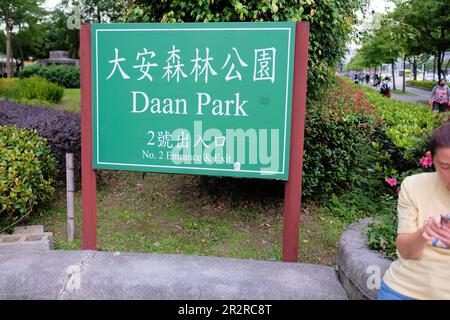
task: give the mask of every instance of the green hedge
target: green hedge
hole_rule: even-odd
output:
[[[415,104],[401,101],[396,99],[389,99],[382,96],[377,92],[372,89],[364,87],[365,95],[372,105],[380,111],[379,117],[386,123],[388,128],[387,135],[393,141],[396,146],[404,155],[406,161],[416,161],[418,148],[422,154],[424,143],[428,142],[431,132],[437,127],[448,120],[447,115],[436,113],[426,106],[419,106]]]
[[[392,210],[387,210],[385,214],[380,217],[380,222],[370,224],[368,230],[368,244],[371,249],[377,250],[390,259],[396,259],[396,240],[397,214],[395,208],[397,199],[396,194],[402,180],[409,175],[432,170],[420,168],[419,161],[429,148],[429,142],[432,131],[443,123],[449,120],[448,115],[436,113],[429,108],[398,100],[385,98],[371,88],[361,87],[370,103],[379,111],[379,116],[386,126],[386,135],[392,146],[389,150],[382,146],[379,138],[373,147],[381,149],[380,156],[385,149],[385,155],[379,158],[375,164],[374,172],[378,172],[381,178],[395,178],[399,183],[395,186],[390,187],[385,184],[385,197],[390,197]]]
[[[329,214],[339,217],[350,223],[365,215],[377,216],[380,223],[372,223],[368,230],[368,244],[371,249],[378,250],[384,255],[392,259],[396,257],[396,218],[397,190],[402,180],[408,175],[431,170],[421,168],[419,161],[425,154],[429,147],[429,139],[432,131],[441,124],[449,120],[448,115],[435,112],[428,108],[383,97],[373,89],[339,78],[336,85],[323,94],[318,101],[308,101],[305,134],[305,145],[303,181],[304,194],[316,200],[318,195]],[[386,178],[396,179],[399,183],[394,186],[388,185]]]
[[[51,152],[50,147],[45,139],[39,136],[33,131],[7,126],[0,126],[0,221],[3,226],[7,220],[14,220],[40,206],[52,198],[55,190],[54,186],[56,173],[56,160]]]
[[[368,166],[376,157],[370,143],[374,138],[374,133],[382,130],[381,125],[376,122],[376,111],[363,96],[363,92],[345,83],[340,83],[333,86],[317,101],[308,100],[305,129],[303,177],[303,196],[315,198],[319,195],[329,195],[334,192],[351,189],[357,184],[366,181]]]
[[[427,80],[407,80],[406,83],[408,86],[420,88],[427,90],[432,90],[433,87],[437,85],[437,81]]]
[[[80,88],[80,68],[67,65],[52,65],[45,67],[39,64],[34,65],[28,66],[21,70],[18,74],[19,78],[27,78],[33,76],[39,76],[44,78],[51,82],[63,87],[68,88]]]

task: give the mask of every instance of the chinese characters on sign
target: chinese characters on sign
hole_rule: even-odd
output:
[[[254,49],[254,58],[253,81],[262,80],[268,80],[275,83],[275,66],[276,48],[266,48],[264,49]],[[203,60],[199,55],[199,49],[195,47],[195,58],[190,60],[193,64],[192,70],[189,75],[192,75],[197,83],[202,76],[204,82],[208,83],[209,74],[216,76],[219,74],[212,68],[211,62],[215,60],[210,55],[210,51],[207,46],[205,49],[206,54]],[[175,77],[178,84],[180,81],[180,76],[187,79],[188,75],[182,69],[186,66],[180,63],[180,50],[173,45],[171,50],[168,51],[169,57],[166,61],[167,65],[162,68],[166,71],[163,76],[168,82]],[[142,52],[138,52],[136,56],[136,60],[140,61],[141,65],[134,65],[133,68],[138,68],[142,75],[137,80],[147,79],[152,82],[153,79],[149,71],[151,67],[158,67],[158,64],[150,62],[150,59],[155,57],[156,53],[145,48],[144,47]],[[236,79],[242,82],[242,75],[231,60],[231,53],[229,53],[225,62],[220,70],[228,70],[224,79],[227,82]],[[114,47],[114,52],[115,58],[108,61],[112,65],[112,71],[105,80],[109,79],[118,71],[122,79],[130,80],[130,76],[125,73],[119,63],[126,61],[123,57],[119,58],[119,49]],[[235,58],[241,67],[247,68],[248,64],[243,61],[240,57],[237,49],[233,46],[232,51]],[[144,55],[148,55],[148,62]]]

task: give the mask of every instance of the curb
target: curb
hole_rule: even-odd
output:
[[[343,232],[340,239],[337,260],[337,273],[340,281],[350,300],[376,300],[382,277],[392,262],[391,260],[382,256],[379,252],[369,249],[366,244],[367,238],[367,230],[368,224],[374,220],[371,218],[365,218],[349,226],[347,230]]]

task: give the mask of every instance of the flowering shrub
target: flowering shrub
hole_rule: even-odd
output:
[[[397,186],[398,183],[396,179],[394,178],[387,178],[385,179],[388,184],[388,185],[393,186]]]
[[[378,112],[365,97],[364,92],[344,83],[339,83],[332,87],[317,101],[308,100],[305,130],[303,177],[303,195],[308,197],[326,194],[337,191],[349,189],[361,181],[361,177],[366,175],[371,151],[371,141],[377,136],[373,133],[381,130],[381,125],[376,116]]]
[[[387,124],[389,128],[387,133],[390,139],[395,143],[396,147],[402,150],[407,160],[414,160],[418,154],[413,154],[419,144],[421,144],[421,140],[428,140],[430,133],[441,124],[449,120],[445,114],[439,114],[434,112],[426,106],[418,106],[414,104],[400,101],[395,99],[389,99],[382,96],[377,92],[370,88],[363,88],[366,97],[375,108],[379,110],[381,119]]]
[[[381,188],[376,188],[374,183],[367,185],[367,191],[377,195],[378,199],[387,199],[389,210],[383,210],[384,214],[379,217],[378,222],[370,224],[368,230],[368,244],[371,249],[378,250],[384,255],[392,259],[396,258],[396,247],[395,243],[397,223],[396,206],[401,183],[407,176],[433,170],[433,166],[430,152],[428,151],[431,132],[441,124],[449,120],[448,115],[433,112],[427,107],[421,107],[411,103],[407,103],[394,99],[390,99],[383,97],[373,89],[354,84],[349,80],[339,79],[346,91],[359,90],[363,92],[360,96],[368,101],[372,108],[378,111],[375,113],[376,121],[380,123],[380,129],[373,132],[371,142],[373,163],[368,165],[367,176],[378,177],[378,181],[382,182]],[[367,179],[362,174],[361,179]]]
[[[434,165],[433,164],[430,152],[427,152],[427,154],[419,160],[420,165],[424,168],[430,168]]]

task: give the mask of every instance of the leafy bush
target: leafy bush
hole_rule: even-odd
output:
[[[20,129],[14,126],[0,126],[0,217],[8,217],[13,219],[32,211],[36,207],[46,202],[53,196],[55,189],[54,187],[56,170],[56,160],[52,154],[46,139],[39,136],[35,132],[24,129]]]
[[[22,79],[37,75],[39,75],[39,73],[43,68],[44,67],[40,64],[31,64],[33,65],[26,66],[21,70],[18,73],[18,77]]]
[[[53,153],[58,161],[59,175],[59,179],[63,181],[65,176],[65,154],[68,152],[74,153],[74,164],[76,172],[79,177],[80,169],[81,136],[80,127],[80,118],[79,114],[60,110],[35,106],[25,106],[8,101],[0,101],[0,125],[16,125],[17,127],[35,130],[41,136],[47,139]]]
[[[396,195],[401,181],[407,176],[428,170],[420,167],[419,161],[425,154],[429,147],[429,142],[432,131],[441,124],[449,120],[448,115],[435,113],[427,107],[423,107],[393,99],[384,98],[377,92],[372,89],[356,85],[346,80],[347,85],[364,90],[364,95],[373,107],[379,110],[378,114],[386,129],[376,132],[372,142],[372,148],[377,156],[367,175],[378,176],[380,182],[384,182],[384,188],[378,189],[371,186],[370,193],[378,193],[379,199],[386,199],[381,201],[383,205],[378,213],[379,221],[369,225],[368,234],[368,244],[371,249],[377,250],[390,259],[396,259],[396,232],[397,226],[396,203]],[[392,179],[393,185],[389,187],[385,181],[386,178]]]
[[[357,85],[348,80],[338,79],[336,85],[332,87],[316,101],[308,100],[305,131],[305,145],[303,180],[303,191],[305,196],[331,195],[321,200],[328,213],[350,223],[366,215],[378,217],[379,222],[369,225],[369,247],[392,259],[396,257],[396,230],[397,226],[396,215],[397,190],[400,182],[407,176],[424,171],[419,165],[419,161],[428,149],[431,132],[442,123],[448,120],[448,116],[434,112],[426,107],[420,107],[413,104],[385,98],[372,89]],[[386,178],[392,179],[393,185],[388,185]]]
[[[365,95],[372,105],[379,110],[381,119],[386,123],[387,129],[386,134],[395,146],[395,150],[391,150],[395,156],[393,160],[393,165],[397,171],[406,171],[417,167],[417,162],[419,158],[425,154],[432,131],[444,122],[448,121],[448,117],[444,114],[433,112],[430,108],[383,97],[380,94],[369,88],[364,88]]]
[[[348,80],[338,79],[337,83],[316,101],[308,100],[305,133],[303,187],[303,195],[308,196],[319,193],[337,193],[341,190],[357,187],[369,190],[377,197],[387,193],[385,178],[395,176],[400,179],[403,174],[415,172],[418,168],[418,160],[426,153],[431,132],[442,123],[449,119],[446,115],[436,113],[428,108],[383,97],[373,89],[354,84]]]
[[[369,224],[368,229],[368,242],[367,244],[370,249],[379,251],[383,255],[388,258],[394,260],[397,258],[396,251],[397,220],[397,215],[386,215],[379,217],[379,221]]]
[[[42,65],[33,65],[23,68],[18,74],[19,78],[27,78],[33,76],[39,76],[44,78],[51,82],[63,87],[68,88],[80,88],[80,68],[67,65],[51,65],[47,67],[43,67]]]
[[[47,81],[40,77],[35,76],[19,81],[18,90],[19,94],[19,98],[23,98],[29,100],[41,99],[50,102],[56,103],[60,101],[62,97],[64,92],[63,88]]]
[[[29,105],[36,104],[50,105],[52,103],[57,103],[61,100],[64,93],[64,88],[50,82],[43,78],[36,76],[28,78],[19,80],[9,87],[0,89],[0,95],[2,95],[17,102]]]
[[[366,100],[362,91],[345,85],[343,82],[330,88],[319,101],[308,101],[305,129],[303,177],[303,195],[308,196],[320,194],[328,194],[351,188],[362,180],[366,175],[371,152],[371,140],[374,131],[379,130],[380,125],[376,120],[376,111]]]
[[[430,90],[435,86],[437,85],[437,81],[427,80],[407,80],[406,83],[408,86],[421,88],[423,89]]]

